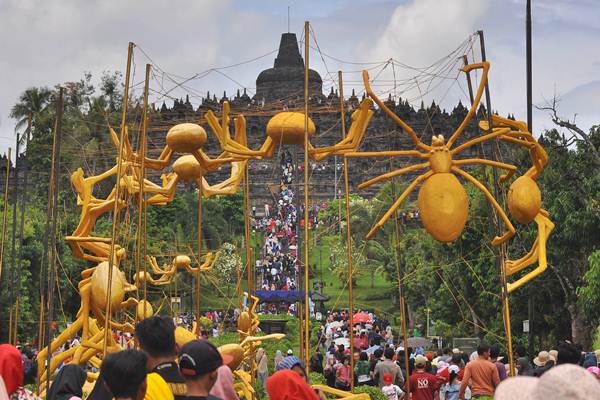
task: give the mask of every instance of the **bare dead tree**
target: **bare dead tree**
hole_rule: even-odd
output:
[[[572,121],[568,119],[561,118],[558,114],[558,105],[561,99],[555,94],[551,101],[546,101],[546,106],[536,106],[537,109],[543,111],[549,111],[552,122],[556,125],[566,129],[575,137],[577,142],[584,142],[591,151],[593,156],[595,165],[600,165],[600,153],[590,138],[589,135],[576,125],[575,120],[575,115]]]

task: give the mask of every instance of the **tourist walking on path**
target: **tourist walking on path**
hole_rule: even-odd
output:
[[[437,378],[433,375],[430,374],[425,371],[428,359],[420,354],[415,357],[415,371],[409,378],[411,400],[433,400],[438,398],[437,395],[439,388],[439,384]]]
[[[401,370],[399,366],[392,360],[395,354],[394,350],[390,347],[386,347],[384,351],[384,355],[385,359],[377,363],[374,370],[374,378],[380,389],[384,386],[383,378],[384,374],[392,374],[394,384],[399,386],[403,386],[404,382],[404,378]]]
[[[494,394],[496,387],[500,384],[500,380],[497,368],[493,363],[489,361],[490,355],[490,346],[482,342],[477,349],[477,358],[470,362],[466,365],[463,379],[461,385],[459,395],[460,400],[464,399],[464,394],[468,385],[471,388],[472,396],[482,400],[493,399]]]
[[[268,358],[264,349],[259,347],[256,354],[257,370],[257,375],[258,379],[262,384],[262,385],[266,387],[266,380],[268,376]]]

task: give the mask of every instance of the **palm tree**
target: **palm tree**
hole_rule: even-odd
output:
[[[52,93],[49,88],[43,87],[39,88],[33,87],[23,92],[19,98],[19,101],[11,108],[10,117],[16,119],[15,131],[19,130],[25,127],[34,127],[36,124],[36,120],[41,114],[45,114],[47,111],[52,98]],[[24,139],[32,133],[26,129],[25,134],[20,136]]]

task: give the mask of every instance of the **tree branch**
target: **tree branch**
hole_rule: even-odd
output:
[[[574,136],[581,138],[582,141],[585,142],[591,151],[594,159],[593,161],[595,165],[600,165],[600,154],[586,132],[585,132],[575,124],[575,120],[571,121],[560,117],[558,115],[557,107],[560,99],[555,94],[551,102],[546,101],[546,106],[540,107],[536,106],[537,109],[543,111],[549,111],[551,119],[555,125],[568,129]]]

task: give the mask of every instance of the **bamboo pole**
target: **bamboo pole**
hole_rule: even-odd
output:
[[[17,257],[18,271],[18,275],[16,283],[16,295],[17,303],[14,321],[14,330],[13,337],[16,343],[19,319],[19,301],[21,290],[21,272],[23,269],[22,261],[23,251],[23,241],[24,231],[25,215],[27,204],[28,172],[28,152],[32,123],[32,116],[30,115],[28,119],[28,125],[26,133],[26,140],[25,151],[23,157],[23,179],[21,203],[21,209],[19,233],[19,248]]]
[[[203,234],[202,230],[203,224],[203,197],[202,186],[198,184],[198,238],[197,236],[198,244],[198,260],[199,264],[201,263],[202,249]],[[201,314],[201,303],[200,299],[201,293],[201,278],[200,269],[198,268],[196,280],[196,319],[197,321],[196,334],[200,336],[201,330],[200,324]]]
[[[503,320],[506,334],[508,358],[510,370],[510,376],[515,376],[516,372],[515,369],[512,345],[512,333],[510,319],[510,311],[507,284],[506,269],[507,246],[504,242],[500,247],[497,262],[500,275],[501,287],[502,308]],[[492,126],[492,112],[489,85],[486,81],[485,88],[486,107],[488,120],[488,127],[491,132]],[[480,41],[482,62],[486,61],[484,34],[481,29],[478,33]],[[500,192],[497,183],[498,181],[496,169],[493,169],[494,187],[494,196],[499,199]],[[501,223],[498,215],[495,211],[494,213],[497,230],[501,233]],[[496,138],[496,147],[498,142]]]
[[[103,357],[106,356],[110,327],[112,309],[111,305],[112,285],[113,268],[115,261],[115,254],[116,236],[118,231],[119,219],[119,207],[121,187],[120,182],[123,171],[122,168],[124,142],[124,135],[126,127],[126,120],[129,96],[129,84],[134,43],[129,41],[123,100],[120,131],[120,139],[118,156],[117,161],[117,170],[115,196],[113,211],[112,230],[111,234],[110,253],[108,263],[108,277],[106,290],[105,307],[105,317],[103,345]]]
[[[394,236],[396,259],[396,269],[398,282],[399,300],[401,324],[401,328],[404,346],[404,363],[407,376],[405,378],[407,393],[410,393],[410,355],[408,351],[408,341],[409,337],[408,332],[407,322],[406,301],[404,293],[404,287],[403,280],[404,276],[401,264],[400,241],[400,230],[398,222],[398,209],[394,213],[395,238]],[[392,197],[396,199],[396,177],[392,181]],[[390,157],[390,170],[393,170],[393,163]]]
[[[7,223],[8,209],[8,194],[9,182],[11,159],[11,148],[9,148],[8,153],[6,167],[5,188],[4,201],[3,218],[2,235],[0,247],[0,281],[1,283],[3,265],[4,257],[4,247],[6,236]],[[10,344],[10,339],[12,323],[12,310],[9,303],[9,342]]]
[[[243,201],[244,213],[244,227],[246,260],[247,282],[247,291],[249,295],[252,295],[254,288],[254,278],[252,260],[252,253],[250,243],[250,231],[249,208],[249,183],[248,170],[249,169],[245,168],[243,178],[243,193],[244,197]]]
[[[46,369],[48,377],[46,380],[46,393],[49,393],[50,384],[49,373],[51,365],[52,353],[51,346],[52,342],[51,331],[51,325],[53,318],[54,294],[54,288],[56,265],[56,243],[57,207],[59,183],[60,157],[60,151],[62,131],[63,101],[64,88],[60,87],[57,103],[56,119],[54,132],[52,152],[52,162],[50,178],[49,197],[50,200],[47,212],[48,221],[47,223],[46,252],[48,260],[47,268],[48,272],[47,302],[46,323],[47,359]]]
[[[146,317],[147,284],[146,286],[147,274],[147,270],[145,256],[145,252],[142,258],[142,248],[144,232],[143,220],[145,205],[144,181],[146,173],[145,168],[147,126],[148,95],[149,89],[149,81],[151,69],[151,64],[146,64],[143,102],[142,125],[140,135],[140,141],[138,145],[138,150],[140,157],[139,177],[140,185],[138,195],[138,225],[136,241],[136,257],[135,261],[136,273],[136,277],[139,276],[141,262],[144,262],[144,286],[143,295],[144,305],[143,316]],[[136,311],[135,321],[138,322],[138,314]],[[139,288],[137,288],[137,297],[139,300]]]
[[[352,279],[353,273],[353,259],[352,261],[353,247],[351,237],[350,204],[349,191],[348,161],[345,156],[343,161],[344,167],[345,208],[346,226],[346,237],[348,276],[349,276],[348,285],[349,322],[350,347],[351,351],[350,358],[350,383],[351,391],[354,391],[354,330],[353,317],[354,313],[353,302],[353,283]],[[345,115],[342,71],[338,71],[338,76],[339,86],[342,139],[346,137]]]
[[[17,132],[16,139],[15,166],[13,170],[12,195],[13,208],[12,212],[11,253],[10,257],[11,261],[9,279],[9,288],[10,292],[9,303],[10,310],[9,323],[9,343],[14,345],[16,344],[14,334],[14,315],[15,293],[16,259],[16,248],[17,216],[18,194],[19,190],[18,179],[18,172],[20,145],[20,136]]]
[[[2,234],[0,246],[0,280],[1,282],[4,257],[4,249],[6,233],[8,212],[8,195],[9,181],[11,161],[11,148],[9,148],[7,157],[6,166],[5,187],[4,200],[3,217]]]
[[[310,318],[309,295],[309,209],[308,182],[309,178],[308,169],[309,165],[308,160],[308,111],[309,91],[308,87],[309,61],[309,22],[305,21],[304,31],[305,57],[304,96],[304,189],[304,239],[303,243],[304,247],[304,319],[305,365],[309,367],[310,353]]]

